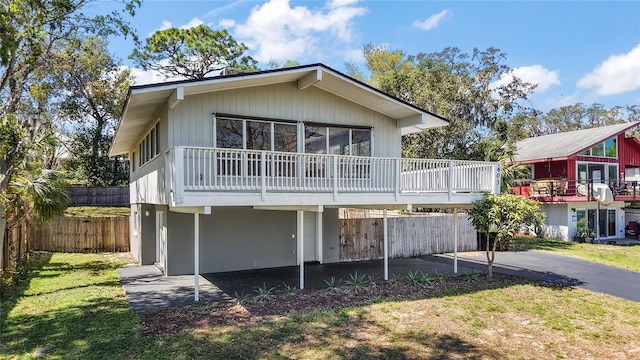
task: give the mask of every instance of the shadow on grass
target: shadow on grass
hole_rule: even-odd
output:
[[[569,249],[576,245],[575,243],[567,241],[546,238],[528,237],[519,237],[513,240],[513,244],[516,249],[521,251],[532,250],[542,250],[565,249]]]
[[[411,298],[375,297],[347,306],[339,305],[334,308],[288,314],[286,305],[281,313],[270,312],[273,318],[259,318],[246,322],[230,322],[211,326],[207,323],[213,315],[206,312],[197,315],[198,319],[178,316],[171,320],[160,313],[155,316],[166,321],[188,321],[194,326],[170,335],[158,335],[147,337],[157,345],[145,349],[143,358],[171,358],[170,351],[174,350],[173,356],[185,358],[248,359],[271,358],[275,359],[295,357],[300,358],[371,359],[462,359],[501,358],[501,352],[490,344],[474,343],[464,338],[464,331],[457,333],[421,330],[398,329],[389,313],[390,323],[371,318],[365,306],[375,303],[395,303],[401,308],[410,308],[413,301],[430,298],[439,298],[470,294],[487,289],[505,288],[532,282],[525,279],[498,275],[496,281],[481,282],[479,274],[477,282],[464,282],[462,276],[451,279],[450,288],[435,292],[425,287],[416,286],[416,294]],[[316,298],[328,296],[326,303],[334,306],[342,298],[354,295],[346,293],[329,295],[325,290],[315,290],[310,293]],[[297,299],[289,299],[282,297],[267,303],[279,308],[282,302],[307,300],[303,292]],[[257,313],[255,308],[248,303],[245,308],[251,313]],[[463,286],[454,288],[454,281]],[[161,344],[171,344],[170,350]]]

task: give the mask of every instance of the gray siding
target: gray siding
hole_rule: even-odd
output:
[[[200,269],[201,273],[232,271],[297,265],[296,245],[296,211],[274,211],[256,210],[249,208],[231,207],[229,208],[212,208],[212,215],[200,215]],[[193,274],[193,237],[194,215],[168,212],[168,275]],[[325,225],[324,242],[325,249],[338,249],[337,231],[333,233],[332,228],[337,229],[337,209],[328,209],[324,214],[323,220]],[[315,260],[315,213],[305,213],[305,260]],[[337,261],[337,256],[325,254],[328,262]]]
[[[300,92],[295,83],[281,84],[208,93],[189,96],[170,112],[169,131],[169,146],[196,146],[211,147],[213,143],[213,130],[212,113],[216,112],[240,115],[345,125],[369,126],[374,128],[374,157],[401,157],[401,135],[395,120],[362,106],[312,86]]]

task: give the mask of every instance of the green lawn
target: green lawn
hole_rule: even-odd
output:
[[[611,245],[582,243],[570,242],[552,239],[540,239],[531,237],[517,238],[516,246],[533,250],[537,250],[555,253],[578,258],[603,264],[640,272],[640,244],[632,245]]]
[[[291,358],[310,359],[460,359],[464,358],[537,359],[561,358],[634,359],[640,354],[640,304],[580,289],[564,288],[516,279],[500,287],[479,281],[466,288],[441,292],[427,292],[413,300],[378,299],[367,305],[293,315],[261,321],[234,323],[159,336],[145,336],[137,314],[130,311],[115,268],[125,262],[119,254],[40,254],[31,257],[29,277],[12,296],[3,295],[0,323],[0,358],[30,358],[30,354],[46,345],[54,345],[45,357],[59,359],[281,359]],[[208,316],[207,307],[202,305],[202,318]]]

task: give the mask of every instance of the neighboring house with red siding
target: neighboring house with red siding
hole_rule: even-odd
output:
[[[625,202],[640,201],[640,141],[636,138],[628,135],[629,131],[638,126],[640,122],[633,122],[567,132],[524,139],[516,144],[517,151],[511,162],[530,165],[532,178],[512,185],[515,193],[543,202],[541,209],[547,214],[544,229],[546,236],[567,240],[575,236],[579,228],[599,229],[601,239],[623,238],[625,234]],[[609,198],[599,204],[596,200],[599,194]]]

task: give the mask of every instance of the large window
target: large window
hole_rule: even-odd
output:
[[[148,133],[144,136],[142,140],[138,146],[138,167],[142,166],[153,159],[160,154],[160,147],[159,122],[157,122]],[[135,164],[135,155],[133,160]]]
[[[578,163],[577,166],[578,176],[578,180],[583,183],[585,183],[590,180],[593,180],[594,182],[609,181],[618,181],[618,164],[590,163]]]
[[[617,158],[617,138],[614,137],[596,145],[591,148],[586,150],[579,154],[583,156],[603,157],[612,158]]]
[[[340,155],[371,156],[371,129],[359,129],[343,127],[322,126],[313,124],[315,125],[305,125],[305,153],[326,153]]]
[[[294,123],[288,123],[265,120],[241,119],[221,117],[215,117],[216,142],[215,147],[222,148],[292,152],[297,151],[297,125]]]
[[[230,115],[219,115],[214,115],[215,129],[215,147],[233,149],[263,150],[285,152],[295,152],[299,151],[307,153],[364,156],[372,156],[372,134],[370,128],[355,128],[308,123],[304,125],[304,141],[299,145],[305,148],[298,150],[298,124],[281,120],[243,118]]]

